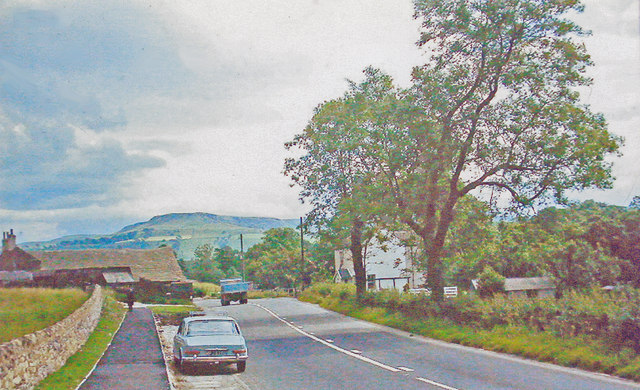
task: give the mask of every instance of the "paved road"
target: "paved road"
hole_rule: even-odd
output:
[[[147,308],[133,308],[127,315],[120,329],[111,344],[93,372],[81,387],[80,390],[135,390],[139,389],[150,390],[159,390],[170,389],[159,341],[157,336],[151,311]]]
[[[216,300],[198,301],[199,305],[209,311],[224,311],[238,320],[247,340],[250,354],[246,372],[238,377],[252,390],[357,389],[406,389],[485,390],[600,389],[640,389],[640,385],[610,377],[526,360],[509,356],[411,336],[406,333],[345,317],[290,298],[252,300],[249,305],[234,305],[221,308]]]

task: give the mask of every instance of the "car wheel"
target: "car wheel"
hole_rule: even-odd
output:
[[[241,299],[240,302],[241,304],[245,304],[249,301],[246,299]]]
[[[241,373],[245,371],[246,367],[246,361],[242,361],[237,363],[237,372]]]

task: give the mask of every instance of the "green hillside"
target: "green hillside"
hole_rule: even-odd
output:
[[[115,233],[100,235],[81,235],[67,236],[44,242],[36,242],[20,243],[21,247],[26,250],[94,249],[101,248],[132,248],[143,249],[156,248],[161,245],[171,246],[177,253],[179,258],[190,259],[196,247],[203,244],[210,244],[216,247],[230,246],[235,249],[240,249],[240,234],[244,235],[243,240],[245,250],[259,241],[264,231],[272,228],[283,227],[290,227],[295,228],[298,224],[298,220],[294,219],[285,220],[273,218],[223,216],[204,213],[174,213],[154,217],[147,221],[127,226]]]

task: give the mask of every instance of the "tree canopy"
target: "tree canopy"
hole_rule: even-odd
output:
[[[415,0],[415,18],[422,20],[419,44],[429,55],[425,65],[413,68],[411,88],[396,88],[391,78],[382,71],[370,67],[365,70],[365,80],[359,84],[352,83],[344,97],[321,105],[308,127],[295,141],[308,154],[299,159],[294,180],[304,187],[301,196],[319,204],[331,205],[333,212],[347,206],[352,215],[373,215],[384,221],[398,220],[420,238],[428,282],[436,299],[441,299],[446,268],[443,262],[448,235],[459,212],[462,199],[473,195],[488,202],[490,206],[519,211],[551,203],[565,204],[567,190],[611,187],[611,164],[604,159],[608,154],[617,153],[621,140],[608,132],[605,118],[580,102],[578,88],[591,84],[585,72],[591,61],[583,45],[576,40],[586,32],[566,17],[567,13],[583,10],[578,0]],[[579,277],[572,267],[568,279]],[[572,237],[570,228],[564,236]]]

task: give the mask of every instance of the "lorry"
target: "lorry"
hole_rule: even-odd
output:
[[[232,301],[239,301],[240,304],[246,304],[248,300],[247,293],[250,288],[251,282],[246,282],[241,278],[234,278],[232,279],[226,279],[220,280],[221,294],[221,305],[225,306],[229,305]]]

